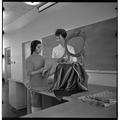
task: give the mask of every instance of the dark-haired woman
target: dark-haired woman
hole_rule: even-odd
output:
[[[27,87],[27,113],[31,113],[31,109],[33,113],[34,112],[40,110],[41,110],[41,104],[42,106],[41,99],[41,95],[37,93],[36,92],[31,90],[32,87],[32,89],[38,87],[39,87],[39,86],[41,83],[42,77],[42,73],[45,62],[44,58],[42,58],[44,57],[40,55],[41,51],[41,41],[37,40],[35,40],[31,42],[31,56],[29,56],[26,60],[26,73],[27,78],[25,82],[25,86]]]

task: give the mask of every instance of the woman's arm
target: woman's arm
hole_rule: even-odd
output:
[[[44,68],[43,66],[41,69],[34,71],[30,72],[30,75],[33,75],[38,74],[43,72]]]
[[[79,36],[83,37],[84,41],[86,39],[86,35],[85,32],[81,31],[80,29],[76,29],[73,33],[69,35],[66,39],[67,40],[71,39],[75,37],[79,37]]]
[[[45,58],[43,56],[43,67],[39,68],[41,69],[35,70],[33,72],[33,69],[30,73],[30,75],[33,75],[42,73],[44,69],[45,63]]]
[[[58,64],[56,59],[52,58],[50,60],[49,58],[46,62],[46,65],[45,66],[42,74],[44,74],[42,75],[47,77],[52,75],[53,73],[54,75],[55,69],[57,65]]]

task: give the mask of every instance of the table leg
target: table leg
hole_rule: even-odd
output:
[[[31,101],[30,90],[27,89],[27,114],[28,114],[32,113],[31,108]]]

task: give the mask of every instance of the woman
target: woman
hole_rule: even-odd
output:
[[[56,40],[58,41],[59,45],[57,45],[57,46],[53,48],[52,54],[52,58],[57,59],[59,63],[60,62],[61,62],[62,59],[64,62],[64,60],[72,62],[77,62],[77,58],[76,57],[68,56],[65,51],[65,40],[67,36],[67,34],[66,30],[62,29],[57,29],[55,33]],[[75,52],[74,48],[72,46],[68,45],[67,46],[69,51],[74,54]]]
[[[41,42],[39,40],[35,40],[31,42],[31,56],[29,56],[26,60],[26,72],[27,80],[25,81],[25,85],[27,88],[27,112],[29,113],[31,112],[31,108],[32,108],[32,112],[34,112],[40,110],[41,108],[42,103],[41,102],[42,100],[40,94],[37,93],[31,90],[37,87],[39,87],[40,83],[41,85],[42,77],[42,73],[45,62],[44,58],[40,55],[41,51]]]
[[[44,66],[46,66],[44,70],[43,71],[43,76],[50,67],[52,68],[50,71],[50,72],[49,76],[54,74],[57,64],[61,62],[71,62],[71,63],[73,62],[77,62],[77,58],[75,57],[70,56],[66,53],[65,46],[65,42],[67,35],[67,34],[66,30],[62,29],[57,29],[55,33],[55,37],[58,42],[58,45],[53,48],[52,53],[52,59],[50,59],[48,64],[46,65]],[[75,51],[73,47],[69,45],[67,45],[68,49],[71,53],[75,54]],[[74,33],[73,36],[74,38]],[[75,36],[77,35],[76,33]]]

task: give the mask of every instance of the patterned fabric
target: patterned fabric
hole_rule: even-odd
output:
[[[116,99],[115,94],[111,91],[106,90],[104,91],[100,91],[102,92],[95,93],[91,95],[79,97],[78,99],[82,102],[90,103],[90,104],[104,107],[108,107],[113,104],[116,104]]]
[[[77,62],[75,63],[71,63],[73,64],[68,63],[64,63],[58,64],[58,67],[57,65],[56,70],[54,74],[54,82],[52,88],[51,86],[51,91],[53,91],[57,97],[61,97],[70,95],[74,93],[85,91],[87,91],[88,90],[87,85],[88,78],[87,74],[81,65]]]

